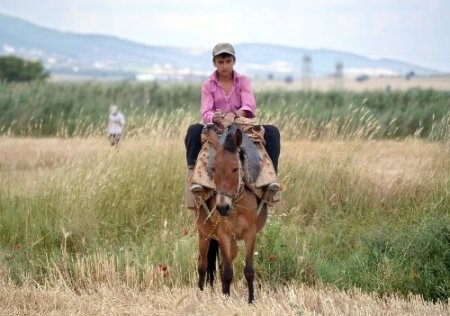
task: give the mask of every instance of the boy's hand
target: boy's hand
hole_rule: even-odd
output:
[[[218,109],[214,112],[213,118],[212,121],[220,127],[224,127],[224,116],[222,111]]]
[[[235,113],[231,112],[228,112],[224,117],[223,122],[223,126],[226,128],[230,126],[234,121],[236,117]]]

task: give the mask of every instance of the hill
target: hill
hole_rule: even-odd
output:
[[[206,76],[211,70],[211,62],[210,49],[194,49],[183,47],[171,47],[147,45],[116,37],[94,34],[80,34],[61,31],[39,26],[22,19],[0,14],[0,55],[13,54],[26,58],[40,59],[52,74],[76,74],[133,76],[144,73],[149,78],[157,77],[161,79],[184,77],[196,78]],[[401,61],[386,59],[375,60],[356,54],[328,49],[308,49],[260,43],[242,43],[235,45],[238,56],[238,69],[254,77],[299,77],[306,72],[313,77],[335,75],[337,62],[343,65],[343,75],[404,75],[411,72],[418,75],[435,75],[437,71]],[[304,57],[310,58],[310,64],[304,64]]]

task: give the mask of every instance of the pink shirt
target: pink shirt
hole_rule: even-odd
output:
[[[247,117],[251,118],[255,117],[256,105],[254,95],[249,80],[246,76],[238,74],[235,70],[233,73],[234,82],[233,87],[229,95],[226,95],[225,91],[219,84],[217,73],[217,70],[202,84],[201,101],[201,114],[204,123],[211,123],[212,121],[213,115],[216,109],[220,109],[226,113],[244,109],[247,113]]]

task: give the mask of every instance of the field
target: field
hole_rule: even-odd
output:
[[[388,89],[397,90],[420,89],[433,89],[446,91],[450,91],[450,75],[444,75],[440,76],[433,76],[413,77],[407,80],[403,77],[393,76],[377,76],[369,78],[367,81],[359,82],[352,77],[344,77],[339,81],[331,77],[317,78],[313,78],[308,82],[297,80],[292,83],[287,83],[280,80],[267,81],[269,80],[254,80],[254,86],[257,91],[269,89],[298,90],[308,87],[313,90],[318,91],[326,91],[338,89],[342,89],[350,91],[382,91]]]
[[[183,204],[185,169],[183,137],[188,125],[196,120],[188,104],[195,101],[192,88],[176,91],[164,87],[80,85],[54,86],[1,86],[0,93],[6,115],[19,119],[2,122],[0,141],[0,314],[175,314],[235,314],[342,315],[444,315],[449,313],[450,281],[450,127],[449,100],[444,93],[431,91],[360,94],[259,94],[262,107],[260,119],[280,126],[283,140],[279,175],[284,187],[281,204],[270,210],[269,221],[257,240],[255,263],[257,279],[256,303],[249,307],[242,298],[246,293],[241,252],[235,262],[235,276],[230,299],[221,296],[218,285],[201,293],[195,288],[197,245],[193,215]],[[130,102],[127,108],[128,126],[124,140],[117,149],[109,147],[105,137],[100,111],[87,105],[119,95]],[[53,115],[51,129],[30,117],[30,111],[43,115],[63,105],[72,109],[71,114]],[[156,104],[166,104],[171,111],[144,112]],[[306,110],[310,107],[325,111],[334,104],[327,117]],[[354,99],[367,107],[339,106]],[[75,103],[73,94],[82,96],[84,107]],[[293,107],[298,100],[307,100],[308,106]],[[269,109],[263,103],[280,104],[277,110]],[[386,118],[385,102],[393,105]],[[139,103],[152,95],[150,104]],[[176,108],[175,103],[182,103],[185,108]],[[20,116],[27,124],[19,125]]]
[[[389,241],[383,233],[396,234],[396,225],[405,227],[414,235],[404,241],[402,256],[412,257],[426,249],[413,249],[409,242],[428,243],[439,236],[422,236],[418,234],[432,234],[434,229],[448,229],[448,182],[450,171],[449,146],[412,139],[403,141],[288,141],[283,143],[282,163],[281,177],[286,186],[282,204],[272,210],[270,220],[257,245],[256,267],[262,287],[257,293],[255,307],[248,307],[241,298],[245,292],[242,274],[242,261],[236,264],[236,287],[231,298],[225,301],[217,292],[198,293],[195,289],[196,240],[192,214],[181,205],[184,173],[182,137],[168,138],[154,136],[125,139],[118,150],[111,149],[104,138],[37,139],[0,137],[0,155],[2,198],[2,240],[4,259],[1,270],[3,280],[16,280],[23,286],[17,287],[10,283],[3,285],[4,312],[102,314],[130,312],[136,314],[166,311],[175,314],[266,313],[281,311],[291,314],[425,314],[445,314],[449,306],[442,303],[432,304],[419,297],[399,296],[401,289],[395,289],[395,283],[415,276],[395,276],[396,273],[421,274],[420,266],[399,267],[389,252],[373,253],[376,267],[366,266],[364,254],[360,253],[361,269],[373,269],[370,275],[355,271],[372,284],[362,292],[353,287],[342,269],[352,269],[341,265],[325,267],[340,258],[345,261],[361,250],[362,245],[350,245],[365,237],[371,245]],[[167,277],[159,267],[167,263],[171,273]],[[442,295],[448,295],[448,278],[440,281],[447,289]],[[430,252],[424,260],[438,259]],[[269,261],[269,255],[276,255],[276,262]],[[289,249],[285,249],[286,238],[290,238]],[[354,208],[346,205],[349,201],[358,205]],[[370,209],[371,202],[380,209]]]

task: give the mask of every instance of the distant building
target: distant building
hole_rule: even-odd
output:
[[[413,71],[408,72],[405,76],[405,79],[408,80],[415,76],[415,72]]]
[[[303,87],[306,91],[311,89],[311,85],[312,65],[312,60],[311,56],[307,55],[304,55],[302,61],[302,79]]]
[[[354,79],[358,82],[363,82],[369,80],[369,76],[364,74],[358,76]]]
[[[337,62],[335,66],[335,72],[334,76],[335,78],[335,88],[339,90],[343,88],[343,63],[341,62]]]

